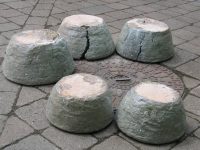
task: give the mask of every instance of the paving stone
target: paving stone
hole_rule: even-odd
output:
[[[117,133],[118,129],[116,124],[113,120],[113,123],[101,131],[98,132],[93,135],[96,137],[102,139],[110,136],[116,133]]]
[[[172,33],[175,35],[178,37],[179,37],[185,40],[190,40],[194,39],[197,35],[197,34],[191,32],[183,29],[179,29],[177,30],[176,30]]]
[[[58,8],[62,9],[66,11],[76,10],[81,8],[79,4],[74,3],[70,2],[70,4],[63,1],[57,1],[54,3],[54,7],[55,6]]]
[[[178,45],[178,48],[183,49],[187,51],[191,52],[195,54],[200,55],[199,46],[197,46],[188,42],[180,45]]]
[[[186,134],[190,135],[188,134],[190,134],[195,130],[200,127],[200,123],[196,120],[192,118],[187,116],[186,118],[187,124]]]
[[[199,63],[200,63],[200,57],[194,60],[195,61]]]
[[[31,14],[32,16],[41,17],[48,17],[50,13],[50,10],[33,10]]]
[[[196,136],[199,138],[200,138],[200,129],[199,129],[195,131],[194,134]]]
[[[120,30],[111,26],[108,26],[108,28],[110,32],[110,33],[114,34],[115,33],[119,33],[120,31]]]
[[[163,20],[171,18],[170,16],[163,14],[162,14],[158,12],[150,12],[152,13],[148,13],[144,15],[146,16],[153,19],[160,20],[162,21]]]
[[[189,4],[178,5],[179,8],[185,9],[191,11],[199,10],[199,8],[188,3]]]
[[[1,3],[10,2],[15,1],[17,0],[1,0]]]
[[[60,25],[61,21],[58,19],[54,17],[49,17],[47,23],[47,25],[55,26],[56,25]]]
[[[26,24],[31,25],[45,25],[47,21],[47,18],[39,17],[29,17],[26,23]]]
[[[15,34],[22,31],[21,30],[20,28],[19,30],[15,30],[4,32],[1,34],[8,39],[9,39]]]
[[[7,45],[3,45],[5,46],[0,46],[0,57],[4,57]]]
[[[189,12],[191,12],[183,8],[173,7],[174,8],[170,8],[167,10],[181,14],[185,14]]]
[[[77,10],[83,8],[92,7],[93,6],[97,6],[93,4],[86,1],[80,1],[76,3],[73,3],[77,5],[77,7],[76,5],[77,9],[73,9],[73,10]]]
[[[4,150],[26,150],[24,149],[29,150],[58,150],[60,149],[56,147],[51,143],[39,135],[32,135],[22,140],[16,144],[6,147]]]
[[[117,20],[118,19],[102,14],[104,15],[99,15],[97,16],[103,18],[106,23],[112,22]]]
[[[59,21],[61,21],[67,16],[69,15],[66,13],[61,13],[52,15],[54,17],[61,20]]]
[[[183,15],[175,17],[174,19],[184,22],[191,23],[189,24],[194,23],[198,22],[198,20],[197,19],[193,19],[193,18],[187,16],[187,14],[185,15]]]
[[[183,79],[185,86],[189,89],[193,88],[200,84],[200,81],[189,77],[183,76]]]
[[[0,92],[5,92],[3,91],[9,92],[7,91],[12,92],[17,92],[19,90],[20,86],[20,85],[14,83],[9,81],[4,77],[2,73],[0,73],[0,84],[1,82],[0,87]]]
[[[48,10],[53,8],[53,4],[49,3],[48,5],[47,3],[43,4],[40,3],[36,5],[35,9],[38,10],[36,9],[40,10],[44,10],[47,9]]]
[[[183,103],[186,110],[193,113],[197,115],[200,115],[200,108],[199,110],[200,104],[200,98],[196,97],[192,95],[188,95],[184,100]]]
[[[121,138],[117,136],[112,136],[101,143],[93,147],[91,150],[100,150],[104,149],[109,150],[137,150],[136,148],[126,141]]]
[[[46,100],[40,100],[38,101],[37,101],[27,106],[21,107],[20,108],[16,110],[16,114],[23,120],[24,120],[30,125],[34,128],[38,130],[46,128],[50,125],[49,124],[45,116],[45,110],[46,104]]]
[[[1,24],[0,32],[2,32],[12,30],[18,29],[21,27],[13,23],[3,23],[5,24]]]
[[[39,0],[39,3],[46,3],[44,4],[49,3],[53,3],[57,0]]]
[[[14,142],[15,141],[24,137],[32,133],[33,131],[33,129],[23,122],[17,118],[12,116],[7,120],[7,121],[1,136],[0,139],[0,147],[2,147]]]
[[[124,5],[120,3],[112,3],[107,5],[105,5],[114,9],[121,10],[122,9],[129,8],[131,6]]]
[[[173,144],[161,145],[151,145],[142,143],[135,140],[131,138],[130,138],[122,133],[119,133],[120,138],[121,137],[133,145],[141,150],[168,150],[175,144],[171,143]]]
[[[5,125],[7,118],[7,116],[1,115],[0,116],[0,134],[1,134]]]
[[[17,106],[21,106],[34,101],[42,98],[46,96],[47,95],[43,93],[37,89],[32,87],[23,86],[21,91],[19,95],[19,97],[17,102]]]
[[[100,0],[88,0],[86,1],[92,3],[96,5],[100,5],[107,4],[107,3]]]
[[[198,22],[193,25],[199,27],[200,27],[200,22]]]
[[[8,40],[4,37],[0,35],[0,46],[3,45],[7,45],[8,44]]]
[[[19,25],[24,25],[24,24],[28,17],[28,15],[22,15],[24,16],[20,16],[8,18],[8,20],[9,20]]]
[[[9,9],[9,7],[3,4],[0,4],[0,9]]]
[[[156,3],[153,3],[146,5],[155,9],[156,10],[160,10],[168,8],[165,6],[157,5]]]
[[[18,9],[18,10],[23,13],[29,15],[33,9],[33,7],[26,7],[28,8],[24,8]]]
[[[66,11],[59,8],[53,7],[53,11],[52,9],[51,14],[53,14],[62,13]]]
[[[184,40],[176,36],[172,36],[173,42],[174,45],[178,45],[182,44],[187,40]]]
[[[123,26],[129,19],[121,19],[123,20],[119,20],[109,23],[107,24],[110,25],[120,30],[121,30]]]
[[[3,57],[0,57],[0,65],[3,64],[2,63],[4,59]],[[1,68],[1,66],[0,66],[0,70]]]
[[[178,29],[183,27],[189,25],[189,23],[179,21],[175,19],[169,19],[164,21],[171,29],[172,30]]]
[[[189,62],[178,67],[177,67],[176,71],[177,70],[191,76],[195,78],[198,78],[199,80],[200,76],[200,70],[196,68],[200,68],[200,63],[198,63],[194,61],[191,61]]]
[[[96,139],[89,135],[83,134],[85,135],[72,134],[65,132],[64,132],[53,127],[50,127],[44,131],[42,135],[44,136],[51,141],[63,149],[68,150],[81,150],[86,149],[98,142],[97,141]]]
[[[200,37],[198,38],[196,38],[190,41],[189,43],[193,44],[200,47]]]
[[[120,0],[101,0],[107,3],[112,3],[122,1]]]
[[[198,57],[197,55],[190,53],[186,51],[182,50],[176,48],[175,50],[175,54],[173,58],[163,63],[165,65],[171,67],[175,67],[180,66],[180,65],[185,63],[189,61]]]
[[[198,21],[200,20],[200,11],[195,11],[190,13],[189,13],[186,15],[184,16],[195,19]]]
[[[22,13],[14,9],[8,9],[4,10],[0,10],[0,16],[3,17],[11,17],[23,15]]]
[[[200,97],[200,86],[199,86],[195,88],[190,91],[190,93],[195,95],[196,96]]]
[[[199,150],[200,144],[200,140],[194,137],[189,137],[181,143],[175,146],[172,150]]]
[[[186,30],[197,34],[198,33],[200,33],[200,28],[193,26],[189,26],[182,28]]]
[[[5,23],[9,21],[1,17],[0,18],[0,23]]]
[[[40,25],[25,25],[23,29],[24,30],[33,30],[40,29],[44,29],[44,26]]]
[[[131,14],[120,11],[112,11],[114,12],[105,13],[105,15],[107,15],[113,18],[119,19],[123,19],[132,17],[132,15]]]
[[[130,8],[121,10],[121,11],[128,13],[132,15],[132,17],[135,16],[143,14],[143,12],[136,10],[132,8]]]
[[[18,2],[14,2],[4,3],[7,5],[11,7],[16,9],[28,7],[32,6],[33,5],[29,2],[25,1],[16,1]]]
[[[39,86],[38,88],[46,93],[48,93],[48,95],[51,91],[54,85],[55,84],[50,84],[52,85],[47,85]]]
[[[15,101],[16,95],[16,93],[12,92],[0,92],[0,114],[5,114],[9,113],[12,109],[12,107]]]
[[[124,0],[126,1],[121,1],[120,3],[130,6],[140,6],[149,2],[145,1],[137,0]]]
[[[194,1],[190,3],[190,4],[194,6],[199,7],[200,5],[199,1]]]
[[[94,6],[83,9],[81,9],[82,12],[92,15],[96,15],[108,12],[113,11],[115,10],[111,8],[106,6],[107,5],[101,5],[99,6]]]
[[[170,3],[170,2],[166,0],[167,1],[160,1],[155,4],[157,4],[163,6],[170,7],[174,7],[178,4],[174,3]]]
[[[134,7],[132,8],[135,9],[139,11],[147,13],[151,12],[156,11],[154,8],[146,6],[145,4],[144,6],[140,6]]]
[[[181,14],[167,9],[163,10],[160,10],[159,12],[166,15],[173,17],[175,17],[181,15]]]

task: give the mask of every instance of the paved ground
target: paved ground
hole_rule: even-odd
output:
[[[99,16],[104,18],[108,25],[110,30],[113,34],[113,38],[116,39],[124,22],[134,17],[140,17],[144,16],[157,19],[166,22],[171,28],[176,52],[176,56],[171,60],[163,64],[174,70],[182,79],[185,85],[184,105],[187,112],[188,129],[186,135],[179,141],[171,144],[160,146],[154,146],[142,144],[130,139],[121,133],[116,127],[115,123],[111,124],[109,127],[102,131],[91,135],[76,135],[64,132],[50,126],[44,115],[44,109],[51,86],[33,87],[22,86],[11,83],[4,78],[0,68],[0,149],[9,150],[22,150],[26,149],[31,150],[83,150],[87,149],[96,150],[163,150],[171,149],[176,150],[199,150],[200,144],[200,69],[200,0],[0,0],[0,65],[3,60],[5,48],[8,43],[10,38],[13,34],[22,30],[44,28],[50,28],[56,30],[64,17],[72,14],[85,13]]]

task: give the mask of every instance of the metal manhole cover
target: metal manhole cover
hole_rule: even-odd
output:
[[[105,60],[94,61],[90,62],[85,60],[76,61],[76,73],[89,73],[95,75],[97,75],[107,80],[109,86],[112,91],[114,96],[113,101],[113,107],[118,107],[119,103],[128,90],[132,87],[140,82],[145,81],[152,81],[162,83],[171,87],[176,90],[182,95],[184,90],[184,86],[180,78],[174,73],[170,70],[160,65],[154,64],[145,64],[137,62],[130,61],[120,57],[120,56],[115,55]]]

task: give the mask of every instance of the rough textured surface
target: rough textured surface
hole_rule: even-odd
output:
[[[64,77],[54,86],[49,98],[46,109],[46,114],[48,119],[51,123],[57,127],[71,132],[80,133],[85,133],[97,131],[107,126],[112,120],[113,115],[112,110],[112,98],[111,93],[108,89],[106,82],[99,77],[87,74],[75,74],[68,76]]]
[[[154,20],[146,18],[141,18],[143,19],[134,19],[127,22],[122,29],[116,48],[118,53],[122,56],[129,59],[144,62],[151,62],[149,63],[159,62],[167,60],[173,56],[174,55],[174,51],[172,41],[171,33],[167,25],[161,22]]]
[[[67,42],[69,47],[69,49],[72,55],[75,59],[79,59],[84,58],[88,60],[94,60],[104,58],[109,56],[114,52],[115,48],[111,35],[107,27],[107,26],[101,18],[93,16],[87,15],[74,15],[65,18],[59,28],[58,31],[64,38]]]
[[[17,83],[28,85],[36,85],[53,83],[59,80],[61,77],[72,73],[74,69],[74,63],[72,58],[67,48],[65,41],[55,32],[50,30],[32,30],[30,31],[25,31],[17,34],[13,36],[7,48],[5,58],[3,64],[3,73],[8,79]]]
[[[180,138],[185,132],[186,126],[186,119],[183,107],[181,101],[181,99],[177,93],[173,100],[173,101],[165,103],[156,101],[154,100],[150,100],[140,94],[137,93],[137,86],[131,89],[124,98],[120,104],[117,114],[117,122],[118,126],[122,132],[131,137],[137,140],[145,143],[158,144],[162,144],[169,143]]]
[[[115,40],[125,22],[136,17],[142,17],[144,16],[156,19],[167,23],[172,30],[173,41],[175,44],[175,49],[181,48],[188,52],[184,52],[179,55],[182,58],[173,57],[172,61],[179,64],[181,63],[182,68],[187,68],[189,62],[193,60],[191,56],[193,52],[199,56],[194,61],[200,64],[199,50],[200,36],[200,0],[86,0],[22,0],[0,0],[0,19],[1,35],[9,41],[12,35],[17,32],[28,29],[41,28],[51,29],[57,31],[58,25],[58,21],[61,22],[63,18],[70,15],[79,14],[85,12],[91,15],[95,14],[104,19]],[[117,105],[127,91],[133,86],[139,82],[150,79],[152,81],[164,83],[183,94],[183,84],[178,76],[182,77],[187,88],[184,93],[185,96],[189,94],[191,89],[196,88],[200,82],[200,78],[197,71],[200,66],[191,64],[183,73],[177,72],[177,68],[171,65],[167,68],[156,64],[152,65],[137,63],[133,61],[127,61],[130,63],[125,63],[124,59],[119,60],[105,60],[100,63],[94,62],[90,63],[86,61],[78,63],[78,70],[82,72],[91,72],[105,78],[108,82],[110,88],[113,89],[114,94],[113,105]],[[96,139],[92,134],[86,134],[79,136],[59,130],[55,132],[48,130],[48,136],[43,137],[52,144],[61,150],[90,150],[96,145],[104,145],[104,141],[113,135],[120,136],[120,132],[116,133],[110,130],[111,126],[100,131],[104,134]],[[185,150],[199,150],[199,146],[200,140],[195,133],[196,129],[200,124],[200,117],[198,111],[193,111],[193,107],[187,107],[187,113],[197,121],[187,120],[188,124],[195,124],[195,128],[189,125],[190,134],[183,137],[195,137],[193,138],[184,138],[180,141],[164,145],[151,145],[138,142],[131,138],[127,139],[125,135],[122,137],[125,141],[124,146],[133,145],[139,150],[170,150],[171,148]],[[0,91],[8,91],[16,93],[16,97],[11,111],[7,115],[9,119],[12,113],[18,117],[15,110],[30,108],[36,109],[32,113],[39,112],[41,107],[33,107],[32,102],[22,105],[16,106],[20,92],[21,86],[8,81],[3,75],[0,64]],[[32,132],[25,137],[18,139],[17,142],[11,143],[8,141],[9,145],[5,149],[8,147],[12,149],[19,147],[23,143],[29,144],[25,139],[32,140]],[[49,17],[33,17],[31,14],[33,10],[35,12],[40,9],[48,9]],[[135,83],[128,81],[116,81],[114,76],[121,74],[132,78],[130,79]],[[34,87],[46,92],[46,97],[54,84],[42,86]],[[4,52],[7,45],[0,45],[0,57],[4,58]],[[43,135],[43,130],[35,129],[34,135]],[[27,97],[27,102],[36,94],[30,90],[30,97]],[[193,101],[188,96],[187,105],[192,105]],[[5,107],[10,101],[7,97],[3,103]],[[114,145],[118,145],[118,140],[112,140]],[[192,70],[194,75],[185,75]],[[92,67],[91,63],[97,63],[97,67]],[[11,28],[15,25],[17,25],[18,30]],[[34,149],[35,145],[31,145],[29,149]],[[22,94],[21,98],[25,99],[26,95]],[[197,105],[195,109],[199,110],[200,106]],[[197,35],[191,41],[193,34]],[[24,117],[28,111],[23,111]],[[44,144],[38,140],[38,145]],[[109,144],[103,148],[109,149]],[[24,19],[28,14],[28,21]],[[24,119],[25,125],[29,123]],[[19,124],[14,124],[15,129]],[[13,148],[14,144],[20,144]],[[180,33],[175,36],[176,31]],[[192,95],[198,99],[198,96]],[[39,15],[42,15],[41,10]],[[24,23],[23,25],[18,25]],[[12,134],[14,134],[12,129]]]

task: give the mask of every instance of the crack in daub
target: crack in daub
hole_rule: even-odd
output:
[[[143,44],[142,44],[145,37],[145,35],[144,33],[140,41],[139,46],[139,52],[138,52],[136,60],[138,60],[139,57],[142,51],[142,48]]]
[[[84,52],[83,52],[81,57],[82,59],[86,56],[85,55],[87,52],[90,46],[90,42],[88,30],[89,26],[81,26],[86,29],[86,37],[87,41],[86,42],[86,46]]]

